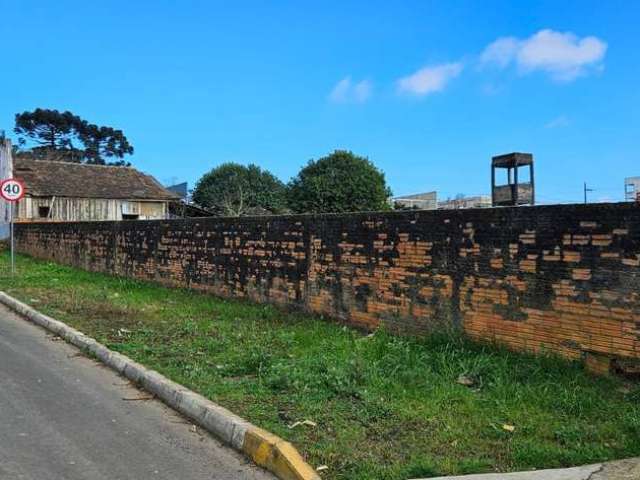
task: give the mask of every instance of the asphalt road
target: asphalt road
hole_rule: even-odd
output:
[[[274,480],[273,476],[246,461],[243,457],[192,425],[183,417],[134,387],[126,380],[94,360],[85,357],[75,348],[11,313],[0,305],[0,479],[51,480],[190,480],[235,479]]]

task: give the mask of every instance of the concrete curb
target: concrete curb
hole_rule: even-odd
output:
[[[506,473],[473,474],[469,475],[442,477],[433,477],[427,480],[635,480],[640,479],[640,457],[622,459],[603,463],[566,468]]]
[[[274,435],[253,425],[247,421],[198,394],[117,352],[112,351],[92,338],[73,328],[41,313],[1,291],[0,302],[22,316],[39,326],[59,336],[82,350],[91,353],[106,365],[159,398],[167,405],[193,420],[196,424],[236,450],[244,454],[258,465],[270,471],[282,480],[320,480],[318,473],[305,461],[293,445]]]

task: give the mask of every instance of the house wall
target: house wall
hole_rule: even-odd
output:
[[[48,220],[57,221],[99,221],[122,220],[123,213],[138,214],[140,220],[166,219],[168,215],[168,207],[166,202],[140,201],[131,201],[116,199],[98,199],[55,197],[33,197],[27,196],[18,203],[16,220],[21,221],[43,221],[38,212],[40,207],[50,207],[50,215]]]
[[[554,352],[572,358],[598,358],[597,365],[640,358],[640,206],[627,203],[333,215],[220,218],[135,222],[37,223],[19,225],[16,233],[20,252],[90,270],[160,282],[168,285],[194,288],[225,296],[239,297],[307,309],[365,329],[374,329],[382,325],[392,329],[420,333],[444,326],[461,328],[473,338],[498,342],[517,350]]]
[[[12,166],[11,143],[9,140],[5,139],[0,141],[0,182],[4,180],[12,177]],[[0,240],[3,240],[9,237],[10,213],[10,207],[9,203],[1,199],[0,200]]]

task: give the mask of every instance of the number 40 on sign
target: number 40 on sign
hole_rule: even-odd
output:
[[[23,184],[19,180],[13,179],[8,179],[3,181],[0,187],[0,195],[6,200],[10,202],[15,202],[21,199],[24,195],[25,189]]]

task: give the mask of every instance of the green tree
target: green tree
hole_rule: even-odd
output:
[[[239,216],[256,214],[281,213],[286,207],[286,185],[269,172],[253,164],[246,166],[234,163],[224,163],[204,175],[197,183],[193,193],[194,202],[204,207],[228,216]]]
[[[74,143],[74,139],[78,144],[78,129],[82,121],[79,117],[68,111],[62,112],[56,110],[42,109],[38,108],[32,112],[25,112],[16,114],[14,132],[18,135],[19,145],[23,147],[31,145],[27,151],[29,155],[35,158],[68,161],[80,161],[81,153]]]
[[[125,155],[130,155],[134,151],[122,131],[108,127],[92,124],[68,111],[62,112],[55,110],[43,109],[39,108],[31,112],[26,111],[15,115],[15,125],[14,132],[18,135],[18,139],[21,149],[20,154],[27,157],[39,159],[78,162],[96,164],[106,164],[108,159],[118,159],[112,164],[121,165],[127,164],[123,159]]]
[[[128,154],[133,154],[134,150],[121,130],[117,130],[111,127],[99,126],[83,122],[79,135],[81,140],[85,146],[84,155],[86,163],[97,164],[105,164],[107,159],[116,158],[120,159],[114,164],[123,165],[127,164],[121,159]]]
[[[330,155],[308,163],[289,184],[289,205],[292,210],[302,213],[309,212],[319,213],[326,212],[346,212],[387,210],[391,208],[388,202],[391,192],[386,183],[384,174],[378,169],[366,158],[355,155],[349,151],[337,150]]]

